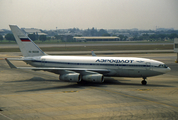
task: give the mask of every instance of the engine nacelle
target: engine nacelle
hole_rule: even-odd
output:
[[[86,75],[82,76],[82,80],[92,82],[97,82],[101,83],[104,82],[104,78],[102,74],[88,74],[90,75]]]
[[[59,79],[63,81],[74,82],[80,82],[81,80],[80,74],[78,73],[67,73],[69,74],[64,74],[60,75]]]

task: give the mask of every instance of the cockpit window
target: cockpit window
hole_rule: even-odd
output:
[[[160,64],[159,67],[163,68],[167,68],[168,67],[164,64]]]

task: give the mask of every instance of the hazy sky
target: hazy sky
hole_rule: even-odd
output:
[[[178,29],[178,0],[0,0],[0,29],[9,29],[9,24],[15,24],[21,27],[29,28],[52,29],[56,29],[57,26],[59,30],[60,29],[70,28],[77,27],[75,28],[85,29],[94,27],[100,29],[100,28],[109,29],[129,29],[133,28],[144,29],[156,29],[156,26],[162,28],[171,28]]]

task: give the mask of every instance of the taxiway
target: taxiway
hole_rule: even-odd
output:
[[[3,58],[6,57],[10,57],[13,55],[10,53],[0,53],[1,60],[0,61],[0,120],[31,120],[31,119],[35,120],[44,119],[42,120],[57,119],[78,119],[76,120],[84,119],[101,119],[105,120],[110,119],[178,119],[178,63],[175,63],[176,53],[165,53],[143,54],[120,54],[104,55],[109,56],[140,57],[149,58],[162,61],[171,68],[171,72],[166,74],[154,77],[150,77],[147,79],[148,85],[144,86],[140,83],[142,79],[140,78],[105,78],[105,82],[101,84],[92,83],[84,84],[80,85],[76,83],[63,82],[58,80],[58,75],[47,72],[39,71],[24,70],[20,70],[10,69],[9,67]],[[17,66],[26,66],[26,64],[22,62],[12,62]]]

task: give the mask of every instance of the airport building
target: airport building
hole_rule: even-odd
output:
[[[35,34],[33,33],[40,35],[47,35],[47,34],[42,32],[40,29],[30,28],[24,28],[23,30],[28,34]]]
[[[118,37],[113,36],[115,37],[111,36],[102,37],[104,36],[100,37],[94,36],[96,37],[73,37],[74,40],[83,42],[86,41],[118,41],[119,39],[119,37]]]

